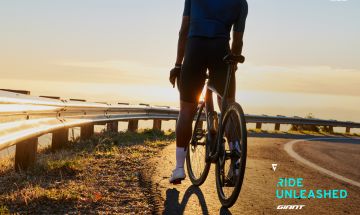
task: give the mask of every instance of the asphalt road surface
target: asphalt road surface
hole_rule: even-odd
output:
[[[299,160],[291,155],[283,148],[295,139],[306,139],[310,137],[300,136],[286,136],[258,135],[258,137],[249,137],[248,142],[248,157],[244,182],[239,198],[233,207],[229,209],[222,208],[217,196],[214,172],[216,166],[212,165],[209,175],[205,183],[199,187],[192,186],[188,178],[179,185],[170,185],[167,179],[175,165],[175,144],[172,144],[163,150],[160,156],[150,161],[151,165],[155,166],[155,171],[151,177],[155,191],[159,193],[159,214],[285,214],[294,213],[294,211],[276,209],[278,205],[305,205],[301,210],[297,210],[295,214],[360,214],[360,187],[321,171],[309,163],[342,177],[355,182],[360,182],[360,139],[355,139],[334,137],[325,140],[297,141],[291,147],[296,154],[304,160]],[[276,199],[276,193],[278,178],[303,178],[303,189],[314,190],[345,189],[349,195],[344,199]],[[271,168],[274,163],[278,164],[276,171]]]

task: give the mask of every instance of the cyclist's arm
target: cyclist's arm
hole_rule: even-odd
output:
[[[190,22],[191,4],[191,0],[185,0],[182,22],[181,27],[179,34],[178,44],[177,53],[176,64],[178,65],[182,64],[185,52],[186,43],[189,30]]]
[[[187,39],[188,34],[189,30],[190,17],[188,16],[183,16],[181,27],[180,32],[179,30],[179,35],[177,53],[176,64],[182,64],[183,58],[184,58],[185,50]]]
[[[233,29],[233,33],[231,50],[232,54],[236,55],[240,55],[242,54],[243,42],[243,37],[245,29],[246,20],[248,13],[248,5],[246,1],[247,0],[242,0],[241,3],[241,8],[238,19],[237,20],[234,25]]]
[[[234,31],[233,34],[232,40],[231,53],[234,55],[240,55],[242,54],[243,42],[243,34],[242,32],[238,32]]]

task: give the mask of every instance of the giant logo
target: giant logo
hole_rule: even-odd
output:
[[[283,210],[300,210],[304,207],[306,206],[304,205],[278,205],[277,208],[278,210],[282,209]]]

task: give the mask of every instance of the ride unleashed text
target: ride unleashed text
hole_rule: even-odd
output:
[[[279,199],[344,199],[348,197],[348,193],[347,190],[343,189],[329,189],[331,190],[315,189],[317,190],[312,189],[306,190],[308,189],[303,189],[304,185],[303,182],[303,178],[279,178],[277,185],[276,194],[276,198]]]

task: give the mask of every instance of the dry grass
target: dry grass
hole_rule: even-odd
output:
[[[175,139],[173,133],[167,134],[146,130],[141,133],[104,133],[93,137],[87,141],[76,141],[71,143],[63,150],[53,153],[46,149],[39,154],[37,163],[34,167],[26,172],[17,173],[13,171],[12,159],[2,160],[0,164],[0,214],[14,213],[23,214],[97,214],[101,213],[118,214],[148,214],[154,212],[155,206],[150,189],[142,181],[141,172],[148,168],[145,164],[147,159],[157,154],[159,150]]]

